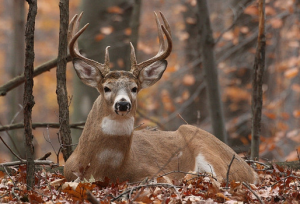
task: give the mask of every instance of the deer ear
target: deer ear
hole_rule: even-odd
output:
[[[81,81],[87,85],[92,87],[97,88],[98,84],[102,78],[101,74],[98,68],[90,65],[83,61],[79,59],[74,59],[73,62],[74,67],[77,74]]]
[[[166,69],[167,65],[167,61],[165,60],[161,60],[151,64],[140,71],[139,78],[140,83],[141,81],[141,88],[143,89],[151,86],[157,82],[161,78],[163,74]]]

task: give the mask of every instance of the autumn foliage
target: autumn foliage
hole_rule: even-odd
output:
[[[117,182],[112,184],[107,177],[102,181],[95,181],[92,177],[89,181],[85,180],[80,182],[67,182],[59,172],[51,173],[42,169],[35,173],[35,187],[31,190],[27,190],[26,185],[26,166],[21,166],[18,168],[10,168],[10,174],[6,173],[0,172],[0,203],[17,202],[44,203],[63,203],[67,202],[72,203],[88,203],[92,199],[94,203],[120,203],[124,204],[132,202],[141,203],[208,203],[235,203],[239,201],[246,203],[278,203],[297,203],[300,198],[300,183],[299,185],[300,172],[280,167],[276,165],[269,165],[257,164],[257,167],[261,183],[257,185],[231,181],[228,186],[224,181],[220,183],[208,174],[203,174],[187,173],[182,180],[169,183],[165,183],[163,177],[159,177],[151,181],[146,179],[139,183]]]

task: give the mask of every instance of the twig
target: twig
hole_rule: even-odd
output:
[[[17,190],[19,189],[14,187],[12,189],[12,193],[18,200],[19,201],[20,201],[20,197],[14,192],[15,188]]]
[[[111,198],[111,202],[112,202],[118,199],[124,195],[125,195],[135,190],[137,190],[141,188],[148,187],[152,187],[161,186],[169,188],[173,188],[176,192],[177,194],[178,192],[176,188],[176,186],[166,183],[155,183],[157,184],[152,184],[142,185],[136,186],[132,188],[125,191],[112,199]]]
[[[97,198],[93,196],[91,192],[90,192],[88,189],[86,193],[87,196],[87,200],[93,204],[100,204],[100,203],[97,199]]]
[[[133,128],[136,129],[142,126],[143,125],[145,124],[143,123],[142,123],[137,126]]]
[[[12,179],[11,175],[10,175],[5,166],[2,165],[2,166],[4,170],[11,180],[13,183],[15,187],[16,185],[14,181],[14,179]]]
[[[226,188],[228,188],[229,184],[229,175],[231,166],[235,158],[235,154],[234,154],[229,165],[228,166],[226,177]]]
[[[6,143],[3,139],[1,135],[0,138],[2,142],[3,142],[5,146],[9,149],[10,152],[22,162],[24,161],[21,157],[14,152]]]
[[[60,126],[60,124],[58,123],[32,123],[32,127],[33,129],[38,128],[47,128],[45,127],[54,128],[59,128]],[[24,128],[24,124],[22,123],[17,123],[15,124],[8,125],[2,126],[0,126],[0,132],[3,131],[18,129],[20,129]],[[85,122],[78,122],[76,123],[70,124],[70,128],[79,129],[83,129],[83,128],[79,126],[85,126]]]
[[[137,113],[142,117],[146,119],[151,121],[151,122],[155,123],[163,130],[165,130],[165,127],[159,122],[155,120],[150,117],[147,116],[138,110],[137,109]]]
[[[44,156],[43,156],[38,159],[39,160],[46,160],[51,154],[51,152],[46,153]]]
[[[0,163],[0,165],[7,166],[14,166],[18,165],[27,164],[27,161],[25,160],[21,161],[16,161],[10,162]],[[34,164],[37,165],[45,165],[56,166],[56,165],[53,161],[45,160],[34,160]]]
[[[20,75],[22,76],[18,76],[12,79],[5,84],[1,86],[0,87],[0,96],[5,96],[7,93],[8,92],[15,88],[24,83],[25,79],[24,74]],[[33,76],[34,77],[35,77],[43,73],[43,72],[50,71],[50,69],[51,69],[57,66],[57,58],[55,58],[41,65],[34,69]],[[69,54],[66,59],[68,63],[69,62],[71,61],[71,58]]]
[[[19,104],[20,108],[20,110],[15,114],[10,122],[10,124],[14,124],[13,123],[18,115],[22,112],[24,108],[23,107],[21,104]]]
[[[258,195],[253,191],[249,185],[244,182],[241,183],[252,192],[260,202],[261,204],[265,204],[264,203]]]
[[[188,123],[180,114],[179,112],[178,115],[187,125]]]
[[[160,177],[161,177],[174,173],[179,173],[192,175],[200,177],[205,177],[210,174],[203,174],[197,173],[193,173],[181,171],[171,171],[169,172],[168,172],[159,176]],[[214,176],[213,178],[213,174],[209,175],[215,180],[217,181],[217,180]]]
[[[20,151],[18,149],[14,140],[13,139],[12,135],[6,130],[5,131],[6,133],[9,138],[11,143],[18,155],[21,155]],[[3,126],[1,122],[0,123],[0,128]]]
[[[245,160],[245,162],[250,163],[256,163],[264,166],[267,168],[264,170],[269,169],[272,167],[270,165],[264,164],[264,163],[252,160]]]

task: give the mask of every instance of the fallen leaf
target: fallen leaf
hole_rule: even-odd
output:
[[[124,12],[122,8],[115,6],[111,6],[113,7],[109,7],[107,10],[108,13],[123,14]]]

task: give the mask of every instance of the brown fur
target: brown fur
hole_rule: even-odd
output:
[[[253,183],[257,183],[257,176],[253,169],[228,146],[219,140],[214,136],[205,131],[190,125],[183,125],[176,131],[154,131],[146,130],[134,131],[132,136],[116,136],[106,135],[102,133],[100,124],[106,107],[99,95],[89,115],[83,132],[77,147],[65,165],[65,177],[70,181],[77,177],[71,172],[78,172],[80,166],[86,167],[90,163],[90,167],[84,176],[88,179],[92,174],[95,179],[101,179],[107,177],[114,181],[118,179],[122,181],[129,180],[130,182],[139,181],[146,177],[151,178],[167,172],[178,170],[187,172],[195,170],[195,158],[198,154],[202,154],[206,160],[213,168],[219,180],[226,178],[227,169],[233,155],[235,154],[236,158],[231,167],[229,180],[242,181]],[[123,161],[121,167],[113,168],[108,165],[99,163],[97,156],[102,150],[109,148],[123,152],[126,157]],[[171,174],[168,178],[175,179],[182,178],[183,174]],[[177,157],[180,152],[182,152],[181,157]]]

